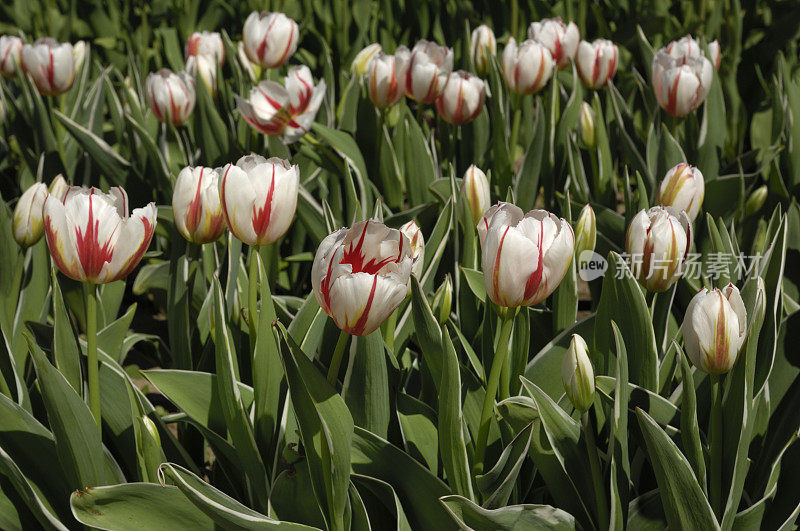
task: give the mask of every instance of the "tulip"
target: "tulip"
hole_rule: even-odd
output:
[[[252,154],[239,159],[235,165],[229,163],[222,171],[222,180],[220,186],[220,201],[227,225],[236,238],[251,246],[269,244],[278,240],[286,231],[292,222],[296,210],[299,185],[299,168],[285,160],[277,158],[266,159],[258,155]]]
[[[718,71],[721,63],[721,49],[718,41],[716,40],[707,45],[708,56],[709,56],[711,62],[714,67],[714,69]]]
[[[245,71],[252,82],[256,82],[260,78],[261,68],[258,64],[253,63],[248,57],[245,50],[244,43],[240,41],[237,46],[237,58],[240,65],[244,71]]]
[[[351,65],[351,71],[359,76],[366,74],[370,66],[370,63],[373,57],[374,57],[382,51],[381,45],[377,43],[373,43],[360,51],[354,59]]]
[[[656,99],[661,107],[672,116],[681,117],[686,115],[695,110],[705,99],[710,89],[713,78],[713,65],[702,53],[698,44],[689,35],[674,42],[656,52],[653,58],[651,78]]]
[[[467,170],[462,178],[461,194],[465,199],[474,225],[477,225],[490,205],[490,186],[487,177],[483,171],[473,164]]]
[[[44,228],[42,217],[42,209],[48,193],[47,186],[41,182],[37,182],[28,188],[22,195],[18,201],[14,210],[12,226],[14,238],[23,249],[30,247],[39,241],[43,234]]]
[[[526,40],[519,47],[512,36],[504,49],[502,57],[502,67],[504,79],[511,90],[519,94],[533,94],[542,89],[550,78],[553,70],[554,63],[552,55],[544,45],[532,40]]]
[[[413,268],[413,251],[408,239],[401,231],[388,228],[380,222],[369,220],[356,223],[352,228],[342,228],[326,237],[318,247],[312,269],[312,285],[318,302],[322,308],[334,321],[339,328],[348,334],[362,336],[372,333],[388,318],[406,297]]]
[[[558,68],[562,69],[567,67],[569,63],[575,56],[580,38],[579,31],[577,25],[572,22],[566,24],[559,18],[551,18],[531,23],[528,32],[529,39],[539,42],[549,50]]]
[[[695,220],[701,208],[704,197],[704,178],[699,169],[684,163],[680,163],[668,171],[658,190],[657,203],[666,206],[671,206],[678,210],[684,210],[691,221]]]
[[[2,35],[0,38],[0,73],[5,77],[13,77],[16,73],[17,65],[20,64],[23,45],[22,39],[16,36]]]
[[[213,56],[207,55],[193,55],[188,57],[186,64],[186,71],[194,80],[199,76],[204,83],[210,95],[216,94],[217,86],[217,63]]]
[[[628,229],[626,239],[626,249],[632,260],[632,273],[643,286],[650,291],[661,292],[665,291],[681,276],[682,266],[691,247],[691,222],[686,213],[670,207],[656,206],[646,211],[642,210],[633,218]]]
[[[172,201],[173,211],[173,216],[176,226],[183,237],[190,242],[201,244],[211,242],[218,239],[225,227],[225,223],[220,201],[219,180],[219,170],[205,167],[186,167],[179,174],[175,184]]]
[[[594,372],[588,353],[588,347],[584,339],[579,334],[573,334],[568,348],[565,353],[562,364],[562,380],[567,397],[577,410],[584,412],[590,408],[594,400],[595,389]]]
[[[587,203],[580,212],[576,225],[575,232],[576,236],[575,241],[575,255],[579,257],[586,251],[593,252],[596,244],[596,217],[591,205]]]
[[[61,95],[71,88],[84,53],[85,44],[81,41],[74,46],[69,43],[61,43],[51,38],[40,38],[32,45],[27,44],[23,46],[21,53],[21,66],[26,73],[30,75],[39,92],[44,95]]]
[[[442,91],[453,66],[453,51],[449,48],[424,40],[419,40],[410,52],[405,47],[401,47],[396,50],[395,55],[398,64],[403,66],[397,70],[403,73],[401,78],[405,95],[421,103],[433,103]]]
[[[591,89],[599,89],[605,86],[609,80],[615,75],[618,59],[618,49],[614,43],[605,39],[597,39],[591,43],[581,40],[576,55],[576,62],[578,73],[585,86]]]
[[[682,326],[687,356],[698,369],[711,374],[721,374],[729,371],[734,365],[746,336],[746,311],[739,291],[732,283],[721,289],[709,290],[705,287],[693,297],[687,308]]]
[[[768,189],[767,185],[763,185],[754,190],[745,203],[745,215],[751,215],[759,211],[764,204],[768,194]]]
[[[398,80],[398,71],[395,57],[378,51],[371,59],[366,70],[368,74],[368,92],[370,99],[377,108],[384,109],[393,105],[399,101],[403,96],[403,91]]]
[[[499,306],[513,308],[538,304],[553,292],[562,280],[571,262],[575,240],[572,228],[566,220],[544,210],[532,210],[526,214],[514,204],[500,202],[486,212],[477,226],[482,250],[482,265],[487,294],[492,301]]]
[[[69,186],[67,182],[64,178],[62,174],[58,174],[51,183],[48,190],[49,195],[53,195],[58,199],[63,201],[69,188]]]
[[[496,56],[496,49],[497,45],[495,36],[492,30],[489,26],[482,24],[474,29],[471,34],[470,45],[471,57],[476,70],[480,75],[484,76],[489,73],[491,57]]]
[[[399,229],[407,238],[411,246],[413,263],[412,270],[412,274],[419,279],[421,274],[424,260],[425,244],[425,240],[420,228],[414,220],[410,220]]]
[[[202,32],[196,32],[192,33],[187,41],[185,49],[185,55],[188,62],[188,57],[199,56],[207,56],[213,58],[218,65],[223,65],[225,60],[225,48],[220,33],[204,31]]]
[[[436,101],[436,108],[442,119],[451,124],[460,125],[470,122],[476,118],[483,108],[485,100],[484,83],[481,79],[463,70],[459,70],[450,74],[447,78],[443,91]]]
[[[594,111],[591,105],[584,101],[581,106],[578,123],[578,129],[581,141],[587,148],[592,149],[596,146]]]
[[[437,317],[438,322],[442,325],[446,323],[449,318],[452,309],[453,291],[453,285],[450,274],[447,274],[444,281],[435,292],[431,305],[432,310]]]
[[[146,91],[149,106],[158,120],[164,123],[170,122],[175,126],[181,125],[188,119],[194,108],[196,99],[194,78],[185,71],[175,73],[167,69],[161,69],[154,73],[150,73],[146,81]]]
[[[265,68],[277,68],[284,64],[295,52],[297,48],[299,31],[298,24],[283,13],[262,11],[261,13],[253,12],[248,16],[244,24],[242,38],[247,56],[251,61]]]

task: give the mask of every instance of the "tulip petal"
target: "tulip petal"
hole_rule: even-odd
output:
[[[220,199],[228,228],[238,239],[249,245],[255,245],[259,239],[253,227],[253,209],[255,194],[255,190],[251,181],[246,172],[236,165],[228,164],[223,171],[222,181],[220,185]]]
[[[104,268],[105,277],[102,282],[111,282],[125,277],[130,274],[139,263],[147,250],[154,234],[157,216],[157,210],[153,202],[144,207],[135,209],[131,216],[122,220],[118,231],[119,235],[114,246],[111,260]]]
[[[48,195],[45,200],[43,210],[46,239],[50,253],[56,266],[62,273],[76,281],[84,281],[85,277],[77,252],[73,226],[67,218],[65,205],[54,196]]]
[[[406,297],[408,289],[407,284],[389,276],[379,275],[373,275],[366,273],[357,273],[337,278],[333,283],[330,294],[332,317],[340,328],[353,335],[361,336],[370,334],[380,326]]]

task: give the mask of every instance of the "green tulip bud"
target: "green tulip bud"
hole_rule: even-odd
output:
[[[440,324],[444,324],[448,319],[450,315],[452,307],[453,291],[453,285],[449,274],[446,276],[444,281],[435,292],[432,303],[432,309],[436,316]]]
[[[596,219],[595,214],[591,206],[587,203],[582,209],[579,215],[575,228],[575,255],[579,258],[584,251],[594,251],[596,242]]]
[[[575,408],[583,412],[587,411],[593,403],[595,390],[594,371],[589,357],[587,344],[579,334],[573,334],[568,348],[562,363],[562,380],[567,396]]]
[[[759,211],[764,204],[768,194],[768,189],[766,185],[763,185],[752,192],[752,194],[748,198],[745,205],[745,215],[749,216]]]
[[[595,120],[594,111],[589,103],[585,102],[582,102],[578,121],[579,129],[580,139],[586,148],[592,149],[596,146],[595,125]]]

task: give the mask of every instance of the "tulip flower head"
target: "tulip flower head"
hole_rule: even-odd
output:
[[[247,56],[251,61],[265,68],[276,68],[281,66],[295,53],[298,44],[299,32],[298,24],[283,13],[263,11],[265,12],[252,12],[247,18],[244,24],[242,38]]]
[[[577,26],[573,21],[566,24],[559,18],[551,18],[532,23],[529,27],[528,34],[529,39],[536,41],[543,45],[550,51],[554,61],[559,69],[566,68],[571,60],[575,57],[580,39],[580,34]]]
[[[704,195],[704,178],[699,169],[684,163],[680,163],[668,171],[658,190],[657,203],[666,206],[671,206],[679,210],[685,211],[691,221],[695,220],[702,206]]]
[[[155,232],[157,210],[154,202],[129,214],[127,193],[120,187],[114,187],[106,194],[95,188],[73,187],[69,188],[63,200],[51,195],[46,197],[43,209],[45,231],[48,247],[54,263],[63,274],[77,281],[98,284],[112,282],[123,278],[132,272],[142,258]]]
[[[579,334],[573,334],[562,363],[562,380],[566,394],[570,401],[577,410],[584,412],[590,408],[594,400],[595,388],[594,372],[588,353],[588,347],[584,339]]]
[[[695,295],[688,305],[682,326],[687,356],[698,369],[711,374],[721,374],[729,371],[735,363],[746,336],[746,310],[738,289],[733,284],[729,284],[722,289],[709,290],[705,287]]]
[[[576,63],[579,76],[586,87],[597,90],[604,87],[610,79],[614,77],[618,61],[618,49],[614,43],[605,39],[597,39],[593,42],[581,41],[576,54]]]
[[[379,52],[371,57],[366,70],[368,77],[367,87],[370,99],[377,108],[384,109],[393,105],[399,101],[404,95],[398,76],[398,67],[396,57]]]
[[[487,177],[483,171],[473,164],[467,170],[462,178],[461,194],[465,199],[474,225],[477,225],[490,205],[490,186]]]
[[[572,260],[575,239],[572,228],[566,220],[544,210],[532,210],[526,214],[514,204],[500,202],[487,211],[477,226],[482,250],[482,265],[487,294],[492,301],[499,306],[513,308],[538,304],[551,294],[560,283]]]
[[[451,72],[447,78],[442,92],[436,101],[436,107],[439,114],[447,123],[459,125],[470,122],[476,118],[483,108],[485,102],[484,83],[481,79],[463,70]]]
[[[389,228],[377,221],[369,220],[356,223],[352,228],[342,228],[326,237],[318,247],[312,269],[312,284],[317,301],[340,329],[352,335],[363,336],[372,333],[388,318],[406,297],[413,266],[412,249],[407,237],[399,230]]]
[[[485,76],[489,71],[491,58],[495,56],[497,45],[495,36],[491,28],[484,24],[482,24],[473,30],[471,34],[470,45],[471,58],[478,74]]]
[[[698,44],[689,35],[657,51],[653,58],[651,78],[656,99],[661,107],[672,116],[682,117],[697,109],[707,96],[713,80],[713,65],[703,54]]]
[[[235,165],[229,164],[223,168],[220,187],[220,201],[227,225],[236,238],[249,245],[263,245],[275,242],[284,234],[292,222],[296,210],[299,185],[299,170],[297,166],[278,158],[266,159],[260,155],[251,154],[238,160]]]
[[[370,66],[372,58],[374,57],[382,51],[382,46],[378,43],[373,43],[360,51],[354,59],[351,65],[351,71],[359,76],[366,74]]]
[[[213,58],[217,64],[223,65],[225,60],[225,48],[220,33],[204,31],[202,32],[194,32],[187,41],[185,48],[185,55],[186,59],[193,56],[207,56]]]
[[[9,35],[2,35],[0,38],[0,73],[5,77],[13,77],[16,73],[17,67],[20,63],[21,59],[21,54],[23,47],[23,42],[20,37]]]
[[[39,92],[44,95],[59,95],[68,91],[72,86],[78,69],[82,61],[85,50],[85,44],[81,41],[73,45],[69,43],[61,43],[51,38],[40,38],[32,45],[27,44],[23,46],[21,53],[21,65],[24,71],[31,77]]]
[[[191,114],[194,108],[196,99],[194,78],[185,71],[175,73],[167,69],[161,69],[156,72],[149,74],[146,83],[146,92],[149,106],[158,120],[163,123],[171,123],[176,126],[183,124]]]
[[[193,55],[188,57],[186,64],[186,71],[191,77],[195,79],[199,76],[204,83],[210,95],[216,94],[217,86],[217,63],[213,56],[207,55]]]
[[[419,279],[421,274],[424,260],[425,246],[425,240],[420,228],[414,220],[410,220],[399,229],[407,238],[411,246],[413,263],[412,270],[412,274]]]
[[[397,64],[403,66],[397,70],[403,73],[401,78],[405,95],[421,103],[433,103],[442,91],[449,75],[453,68],[453,51],[449,48],[424,40],[419,40],[411,51],[402,46],[397,49],[395,53]]]
[[[240,65],[247,74],[251,81],[255,82],[259,79],[261,71],[261,67],[250,60],[246,53],[243,41],[239,41],[237,47],[237,58]]]
[[[716,39],[707,45],[707,50],[709,58],[716,71],[718,71],[721,63],[721,49],[718,41]]]
[[[21,247],[26,248],[31,246],[39,241],[43,234],[44,228],[42,217],[42,209],[49,190],[43,182],[37,182],[28,188],[22,195],[18,201],[14,210],[13,217],[12,226],[14,238]]]
[[[225,222],[220,201],[219,180],[220,170],[206,167],[186,167],[179,174],[175,184],[172,202],[174,219],[176,226],[183,237],[190,242],[201,244],[211,242],[218,239],[225,227]]]
[[[666,291],[681,276],[683,264],[691,247],[691,221],[685,212],[676,210],[672,207],[657,206],[647,210],[642,210],[633,218],[628,229],[626,239],[626,249],[631,258],[631,270],[634,276],[648,290],[658,292]]]
[[[532,94],[538,92],[546,85],[552,74],[554,63],[552,55],[546,47],[538,42],[531,40],[526,40],[518,46],[516,40],[512,37],[508,42],[503,52],[502,59],[502,67],[504,79],[511,90],[519,94]]]

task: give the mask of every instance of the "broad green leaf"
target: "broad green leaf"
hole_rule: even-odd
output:
[[[218,111],[213,99],[203,79],[198,76],[195,83],[197,99],[194,120],[195,136],[204,156],[204,163],[212,167],[222,164],[224,158],[228,153],[229,147],[228,130]],[[224,83],[221,76],[217,79],[220,84]]]
[[[476,270],[463,267],[459,267],[459,269],[463,274],[472,293],[482,302],[486,302],[486,291],[483,272]]]
[[[130,163],[120,155],[104,140],[58,111],[53,111],[54,115],[64,126],[95,162],[108,180],[116,185],[125,185],[124,176],[128,174]]]
[[[485,500],[482,505],[485,509],[495,509],[500,508],[508,504],[509,499],[516,484],[519,473],[528,454],[533,432],[533,424],[530,423],[516,435],[509,445],[504,449],[494,467],[485,474],[476,478],[476,483],[483,495]]]
[[[359,492],[365,502],[370,502],[372,497],[376,499],[377,504],[369,503],[367,509],[369,514],[371,508],[375,510],[371,513],[375,519],[375,513],[387,513],[388,518],[392,522],[375,522],[375,528],[381,528],[386,529],[391,525],[399,531],[411,531],[407,516],[397,495],[391,485],[379,479],[371,477],[353,474],[352,479],[355,484],[360,487]],[[379,509],[373,506],[380,504]]]
[[[398,393],[396,397],[396,409],[397,415],[406,453],[419,461],[435,474],[438,472],[438,463],[439,447],[436,414],[427,404],[405,393]]]
[[[630,393],[628,385],[628,361],[626,348],[616,323],[612,320],[612,327],[615,339],[616,349],[616,385],[612,418],[613,440],[613,448],[611,458],[611,503],[612,507],[610,527],[618,529],[624,526],[628,509],[628,500],[630,480],[630,463],[628,441],[628,408]]]
[[[405,164],[406,186],[410,205],[415,206],[424,203],[432,199],[427,187],[436,179],[435,169],[426,138],[421,127],[409,110],[404,120],[404,130],[406,135]]]
[[[279,474],[274,481],[270,494],[270,506],[277,518],[287,521],[299,522],[308,525],[324,529],[326,525],[321,509],[314,496],[309,494],[313,492],[307,459],[301,459]]]
[[[685,454],[701,487],[706,493],[706,471],[702,445],[700,438],[700,432],[697,415],[697,403],[694,380],[688,358],[676,343],[674,348],[678,349],[681,364],[682,386],[682,396],[680,412],[680,423],[682,443]]]
[[[533,209],[539,192],[540,176],[544,154],[544,149],[547,139],[545,125],[546,121],[541,103],[537,101],[537,116],[533,132],[533,139],[527,150],[516,185],[517,205],[525,211]]]
[[[383,437],[387,435],[390,419],[390,391],[386,363],[387,363],[383,339],[380,329],[366,336],[352,338],[355,342],[354,355],[347,372],[342,393],[349,410],[353,418],[354,424]]]
[[[560,509],[547,505],[526,504],[520,505],[511,505],[497,509],[485,509],[460,496],[452,495],[439,499],[461,529],[468,529],[476,531],[521,531],[533,529],[562,530],[566,531],[575,529],[575,519],[568,513]]]
[[[416,342],[420,345],[422,353],[422,361],[436,384],[440,384],[442,380],[443,360],[442,331],[432,311],[418,280],[413,275],[411,279],[412,307]]]
[[[83,386],[81,374],[80,352],[77,339],[68,315],[58,281],[56,268],[52,268],[51,277],[53,312],[53,344],[52,349],[54,362],[56,367],[79,395],[82,394]]]

